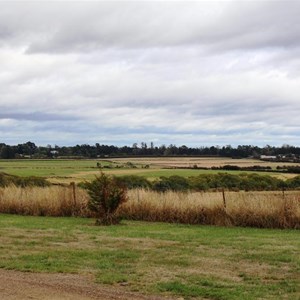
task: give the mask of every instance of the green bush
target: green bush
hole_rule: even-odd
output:
[[[240,189],[247,190],[276,190],[280,189],[281,186],[283,181],[274,177],[273,177],[266,175],[259,175],[255,173],[251,173],[253,174],[241,174],[240,176],[242,180],[241,183]]]
[[[293,178],[287,180],[286,183],[287,188],[297,189],[300,188],[300,176],[297,176]]]
[[[190,189],[190,186],[189,181],[187,178],[175,175],[168,177],[160,177],[160,180],[154,182],[152,188],[157,191],[164,192],[168,190],[177,191],[186,191]]]
[[[178,191],[182,192],[190,190],[193,191],[203,191],[219,189],[225,189],[235,191],[241,190],[252,191],[275,190],[281,190],[282,188],[291,189],[300,188],[300,176],[284,181],[268,175],[260,175],[256,173],[244,173],[238,174],[219,173],[215,174],[201,174],[197,176],[192,176],[187,178],[176,175],[168,177],[161,177],[152,182],[141,176],[131,175],[113,178],[118,185],[124,186],[128,189],[140,188],[149,189],[160,192],[173,191]],[[81,183],[80,186],[86,188],[86,183]]]
[[[116,181],[122,185],[126,186],[129,189],[142,188],[147,189],[151,187],[151,183],[145,178],[141,176],[133,175],[128,175],[126,176],[116,177]]]
[[[92,182],[86,182],[85,186],[88,192],[90,198],[88,204],[89,209],[95,213],[97,218],[96,225],[108,225],[115,224],[119,223],[120,219],[116,216],[116,212],[119,206],[123,203],[127,201],[127,196],[126,189],[124,186],[117,182],[116,178],[108,176],[101,172],[101,175],[96,177]]]
[[[259,175],[255,173],[248,174],[239,174],[235,175],[226,173],[219,173],[217,174],[203,174],[186,178],[178,176],[162,177],[158,180],[154,181],[152,185],[152,189],[157,191],[164,192],[169,190],[178,191],[185,191],[190,190],[199,191],[203,191],[211,189],[218,189],[222,188],[235,191],[240,190],[277,190],[282,189],[283,184],[286,188],[293,187],[300,187],[300,179],[291,181],[289,185],[282,180],[266,175]]]

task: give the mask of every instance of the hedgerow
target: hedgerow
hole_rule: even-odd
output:
[[[247,191],[261,191],[289,189],[296,189],[300,188],[300,175],[286,181],[267,175],[260,175],[256,173],[228,174],[230,173],[218,173],[216,174],[202,174],[197,176],[185,177],[178,176],[176,175],[168,177],[161,177],[157,180],[151,181],[139,176],[123,176],[117,179],[118,181],[123,183],[128,189],[139,188],[145,188],[151,190],[162,192],[171,191],[204,191],[220,189],[224,189],[232,191],[244,190]]]

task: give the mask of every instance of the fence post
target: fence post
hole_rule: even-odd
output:
[[[76,208],[76,203],[77,205],[76,200],[76,187],[75,182],[71,182],[70,185],[72,189],[73,201],[74,208]]]
[[[223,202],[224,209],[226,209],[226,201],[224,188],[222,188],[222,192]]]

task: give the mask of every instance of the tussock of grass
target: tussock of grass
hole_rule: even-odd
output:
[[[162,222],[192,224],[199,224],[225,226],[235,226],[267,228],[300,228],[300,195],[296,192],[286,192],[284,196],[278,192],[225,192],[225,207],[222,192],[190,193],[170,192],[162,193],[145,190],[132,190],[128,192],[129,201],[123,204],[117,212],[118,216],[131,220],[156,221]],[[0,212],[14,214],[48,216],[73,216],[94,217],[87,207],[88,196],[85,190],[76,187],[75,196],[72,187],[55,186],[43,188],[34,187],[22,188],[12,186],[0,189]]]

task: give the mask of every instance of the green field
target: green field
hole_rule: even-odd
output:
[[[91,171],[97,168],[96,161],[90,160],[0,160],[0,171],[15,175],[24,176],[43,176],[47,177],[54,176],[68,176],[81,171]]]
[[[79,181],[91,178],[101,170],[97,166],[98,161],[94,160],[0,160],[0,172],[4,172],[12,175],[25,176],[36,176],[45,177],[53,181],[68,182],[75,181]],[[102,165],[107,165],[111,163],[102,162]]]
[[[118,176],[132,174],[146,177],[150,179],[154,179],[163,176],[179,175],[184,177],[195,176],[201,174],[208,174],[222,172],[235,174],[244,172],[238,171],[231,171],[192,169],[170,169],[169,166],[158,165],[155,159],[147,158],[149,159],[141,161],[132,159],[118,159],[117,161],[111,160],[59,160],[6,160],[0,160],[0,172],[4,172],[9,174],[21,176],[38,176],[45,177],[54,182],[69,182],[74,181],[76,182],[93,179],[95,175],[99,174],[100,170],[97,166],[97,163],[100,163],[104,172]],[[261,172],[259,174],[275,176],[282,178],[287,178],[294,175],[288,174],[281,174],[275,173]],[[134,160],[134,168],[128,167],[126,163]],[[244,161],[235,161],[235,164],[244,163]],[[147,162],[149,168],[145,169],[144,167]],[[183,158],[183,162],[187,162],[187,158]],[[210,158],[207,160],[210,162],[214,160]],[[255,161],[251,162],[251,164],[258,163]],[[193,158],[190,158],[190,162],[193,162]],[[105,166],[110,166],[110,168],[105,168]],[[222,161],[217,159],[216,161]]]
[[[124,289],[152,294],[174,295],[188,299],[299,299],[300,293],[299,287],[300,265],[299,251],[300,247],[299,231],[294,230],[276,230],[241,228],[229,228],[206,226],[192,226],[156,223],[136,222],[123,222],[120,226],[96,227],[93,219],[70,218],[31,217],[8,215],[0,215],[0,268],[39,272],[56,272],[90,274],[98,284],[122,285]]]

